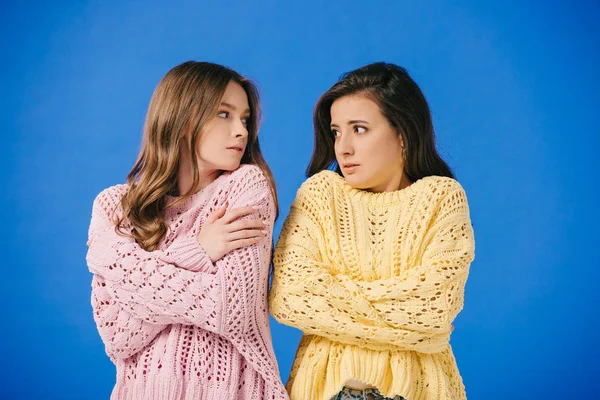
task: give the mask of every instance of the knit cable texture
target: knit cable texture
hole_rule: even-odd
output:
[[[455,179],[434,176],[423,178],[405,189],[393,192],[373,193],[353,188],[339,175],[331,171],[324,171],[308,179],[299,190],[283,227],[275,253],[275,272],[270,298],[271,311],[276,320],[300,329],[304,334],[287,385],[292,400],[327,400],[341,390],[347,380],[355,379],[376,387],[387,397],[402,396],[407,399],[464,399],[465,392],[449,342],[452,322],[463,307],[464,289],[474,252],[474,239],[465,192]]]

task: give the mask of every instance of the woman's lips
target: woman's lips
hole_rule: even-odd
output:
[[[351,173],[356,171],[356,169],[361,165],[357,164],[345,164],[341,167],[344,172]]]

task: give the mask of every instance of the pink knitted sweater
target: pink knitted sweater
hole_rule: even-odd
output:
[[[119,202],[128,189],[127,185],[113,186],[100,193],[94,202],[89,232],[88,267],[93,274],[92,289],[92,304],[96,323],[107,353],[116,366],[117,376],[111,399],[192,399],[196,400],[283,399],[289,398],[280,379],[271,341],[268,315],[267,288],[272,238],[272,232],[256,245],[234,250],[213,264],[196,240],[199,230],[210,214],[228,201],[228,209],[256,205],[259,216],[272,224],[275,217],[274,204],[268,182],[258,167],[244,164],[236,171],[224,174],[180,205],[166,210],[165,221],[170,229],[154,252],[146,252],[132,239],[116,234],[113,221],[113,212],[122,212]],[[166,201],[171,204],[177,198],[168,196]]]

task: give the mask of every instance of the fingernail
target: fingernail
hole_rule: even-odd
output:
[[[258,206],[252,206],[252,208],[256,210],[260,209],[260,207]]]
[[[262,233],[266,235],[268,234],[268,231],[266,230],[262,230]]]
[[[269,222],[265,220],[261,221],[264,223],[262,224],[269,225]]]

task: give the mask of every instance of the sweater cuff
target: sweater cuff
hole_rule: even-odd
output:
[[[107,264],[112,264],[116,258],[116,252],[113,246],[110,245],[110,240],[103,235],[109,230],[105,230],[94,235],[93,239],[89,245],[86,257],[86,261],[90,272],[104,277],[106,279],[107,268],[106,270]]]
[[[167,250],[173,260],[178,267],[195,272],[214,272],[215,267],[210,258],[203,249],[194,237],[179,237],[174,240]]]

